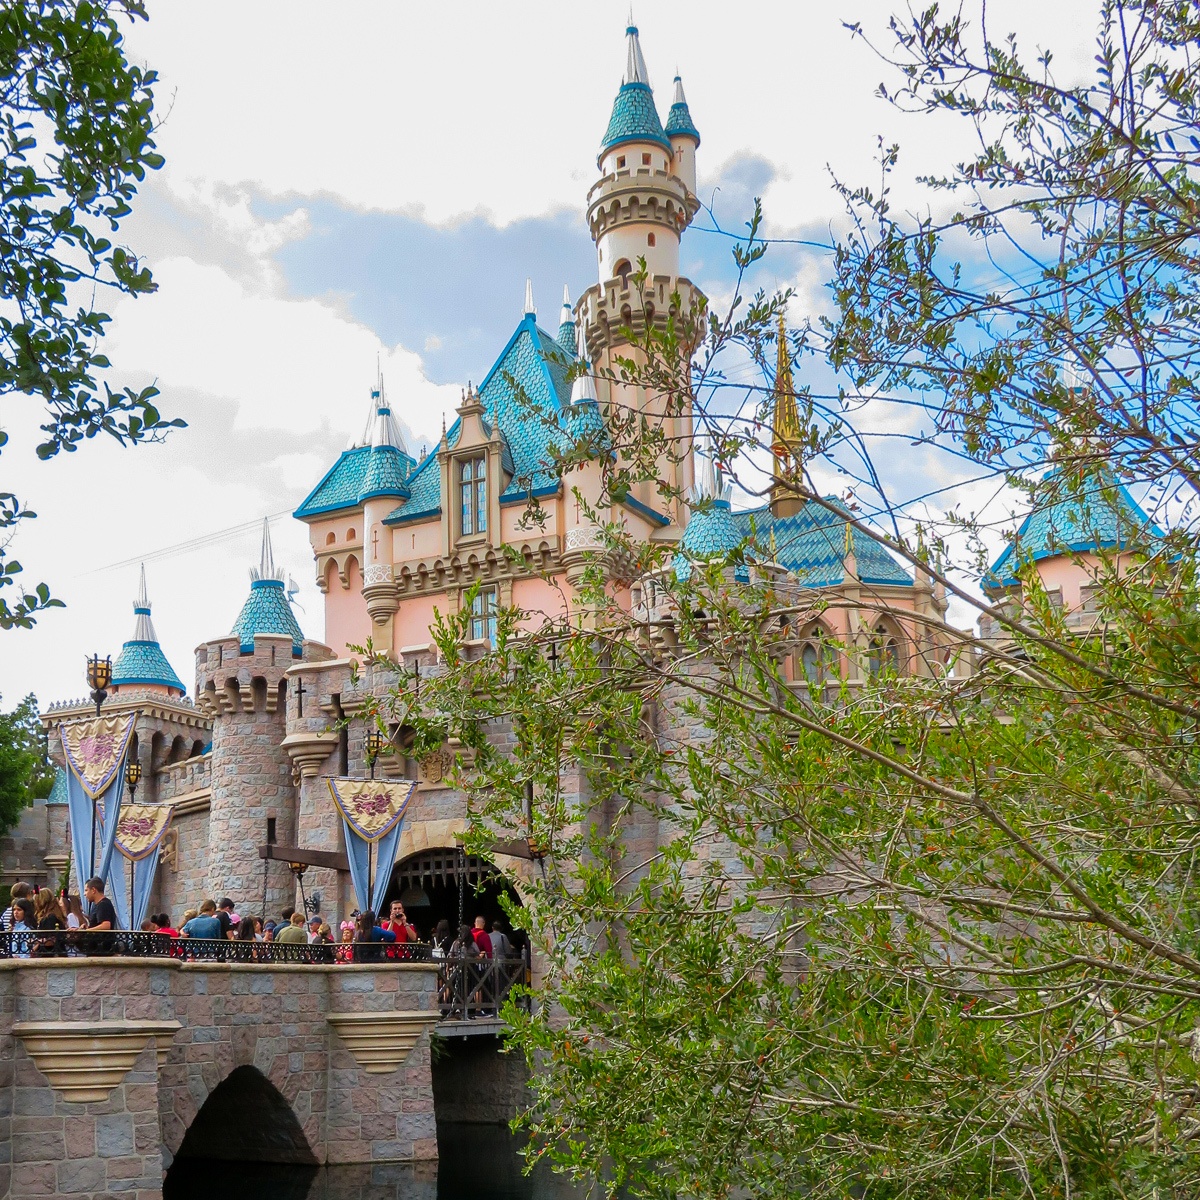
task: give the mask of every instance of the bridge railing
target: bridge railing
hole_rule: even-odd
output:
[[[381,965],[431,961],[431,947],[425,943],[350,943],[317,945],[290,943],[188,938],[178,938],[151,932],[114,930],[53,930],[0,932],[0,960],[19,958],[41,958],[120,957],[157,958],[190,961],[253,964],[292,964],[329,965],[337,963]]]
[[[513,988],[529,983],[529,964],[526,957],[451,959],[439,960],[439,1006],[444,1020],[476,1019],[497,1016]],[[525,994],[517,999],[521,1007],[528,1012],[529,996]]]

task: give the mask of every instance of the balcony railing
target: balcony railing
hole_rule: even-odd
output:
[[[528,958],[515,956],[506,958],[449,959],[439,960],[439,1007],[444,1020],[460,1020],[496,1017],[514,987],[528,985],[530,978]],[[528,1011],[530,997],[525,994],[517,997],[517,1003],[523,1010]]]
[[[0,934],[0,959],[70,959],[86,957],[157,958],[184,961],[262,965],[275,964],[321,964],[384,965],[431,961],[431,947],[425,943],[374,943],[364,942],[316,945],[291,943],[188,938],[174,938],[164,934],[136,931],[55,930],[51,931],[19,931]]]

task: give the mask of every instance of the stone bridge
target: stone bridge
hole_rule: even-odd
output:
[[[437,1017],[435,964],[246,964],[98,957],[0,961],[0,1156],[0,1197],[114,1195],[161,1200],[163,1173],[177,1156],[305,1163],[372,1163],[431,1160],[437,1156],[429,1038]]]

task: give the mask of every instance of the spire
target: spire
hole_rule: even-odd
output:
[[[800,425],[784,318],[780,313],[778,321],[776,377],[771,400],[772,443],[771,448],[774,459],[770,501],[772,513],[777,517],[794,515],[801,508],[801,502],[788,485],[794,481],[800,469],[800,451],[803,440],[803,432]]]
[[[569,353],[575,349],[576,343],[576,333],[574,313],[571,305],[569,289],[564,284],[563,295],[563,302],[560,317],[560,323],[556,340],[563,350]]]
[[[284,578],[284,573],[275,566],[272,549],[269,525],[269,519],[264,518],[262,530],[262,541],[259,567],[250,569],[251,579],[255,582],[274,581],[282,583]]]
[[[133,637],[133,641],[157,642],[158,638],[151,619],[151,605],[148,597],[145,568],[141,563],[140,574],[140,584],[137,598],[134,603],[134,612],[137,618]]]
[[[163,654],[151,617],[151,606],[148,596],[145,568],[142,563],[137,597],[133,605],[136,621],[133,637],[125,643],[113,666],[112,684],[118,689],[123,686],[166,688],[169,694],[173,692],[183,695],[186,689]]]
[[[370,402],[366,424],[362,436],[354,445],[358,447],[373,447],[388,446],[396,449],[403,453],[407,453],[404,441],[387,399],[381,372],[370,392]]]
[[[576,377],[572,385],[571,398],[571,406],[587,403],[594,404],[598,403],[594,379],[591,373],[591,364],[586,362],[586,352],[583,329],[581,324],[576,333],[576,354],[581,363],[586,364],[587,370]]]
[[[665,133],[670,138],[685,136],[693,139],[698,147],[700,143],[700,136],[692,120],[680,76],[676,74],[674,81],[673,99],[665,127]]]
[[[716,449],[710,437],[701,434],[696,440],[694,451],[697,461],[691,499],[696,506],[707,501],[716,501],[728,504],[731,487],[725,483],[717,459]]]
[[[632,12],[626,31],[627,44],[626,63],[621,85],[636,84],[642,84],[649,87],[650,83],[648,72],[640,45],[638,28],[632,23]]]
[[[525,287],[525,295],[523,312],[526,317],[536,318],[537,312],[536,306],[534,302],[532,284],[531,278],[527,277]]]

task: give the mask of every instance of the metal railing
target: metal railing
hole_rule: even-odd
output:
[[[503,958],[451,958],[439,960],[438,990],[439,1006],[444,1021],[496,1017],[514,987],[529,984],[529,965],[527,959],[522,956]],[[528,1012],[529,998],[528,994],[517,997],[517,1001],[521,1008]]]
[[[431,961],[431,946],[425,943],[369,943],[315,944],[188,938],[177,938],[153,932],[113,930],[71,930],[31,931],[0,932],[0,960],[18,958],[40,958],[116,957],[157,958],[187,961],[257,964],[332,964],[339,963],[381,965]]]

